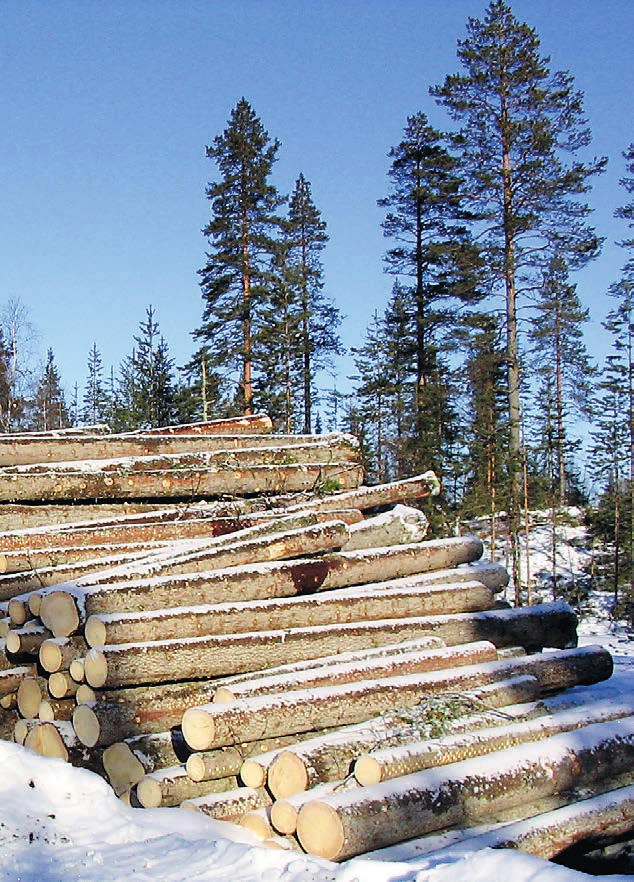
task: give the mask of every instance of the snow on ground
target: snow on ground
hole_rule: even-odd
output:
[[[256,843],[246,831],[183,809],[140,810],[126,807],[99,776],[58,761],[43,758],[22,747],[0,741],[0,882],[203,882],[383,882],[578,882],[595,878],[516,851],[486,848],[474,852],[460,847],[460,837],[451,833],[428,840],[426,846],[408,844],[338,865],[298,853],[270,849]],[[634,689],[634,633],[625,626],[612,624],[605,614],[610,596],[598,593],[591,596],[592,609],[579,626],[580,644],[600,643],[612,651],[616,665],[612,679],[591,687],[577,687],[587,690],[589,698],[618,700],[620,696],[631,696]],[[586,551],[571,544],[565,551],[570,572],[578,572]],[[547,570],[547,550],[536,552],[533,572],[543,565]],[[610,875],[612,882],[625,882],[631,876]]]

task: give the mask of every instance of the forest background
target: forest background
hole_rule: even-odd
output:
[[[280,431],[305,432],[346,429],[360,437],[369,480],[388,480],[433,467],[444,483],[442,502],[429,511],[435,533],[451,531],[459,520],[506,513],[518,602],[522,602],[518,554],[523,511],[550,507],[554,523],[567,504],[585,504],[598,536],[611,544],[614,587],[631,584],[632,512],[632,410],[631,307],[634,150],[627,142],[609,145],[611,166],[618,165],[622,196],[611,209],[621,224],[619,270],[602,282],[600,355],[592,360],[584,332],[591,317],[574,275],[595,263],[607,236],[591,219],[592,188],[605,172],[607,157],[595,156],[583,98],[571,74],[558,72],[556,47],[548,58],[536,33],[504,3],[493,2],[484,11],[455,3],[474,17],[454,31],[459,55],[420,91],[419,104],[404,108],[400,130],[393,130],[380,194],[367,208],[385,237],[376,258],[384,264],[383,300],[373,303],[362,273],[347,281],[355,290],[334,291],[328,275],[328,251],[335,243],[310,181],[299,168],[282,189],[276,169],[285,149],[248,99],[241,97],[206,146],[208,217],[203,223],[206,250],[197,267],[202,298],[201,320],[190,328],[191,350],[173,357],[160,303],[150,296],[128,350],[116,365],[104,359],[98,338],[88,342],[85,377],[61,378],[53,345],[40,369],[34,360],[36,338],[47,333],[11,260],[4,287],[13,290],[3,310],[0,362],[0,419],[4,432],[103,422],[117,430],[266,410]],[[104,33],[89,33],[81,4],[67,3],[52,33],[79,26],[79,46],[115,61],[123,18],[111,18]],[[76,284],[53,298],[71,328],[74,308],[93,309],[110,342],[124,323],[115,306],[91,304]],[[368,18],[351,2],[358,36],[388,43],[382,31],[369,32],[376,5],[370,4]],[[240,22],[220,3],[212,12],[240,46]],[[43,25],[44,6],[26,6],[34,14],[20,40],[37,37]],[[239,13],[251,18],[289,5],[238,3]],[[350,346],[343,314],[356,303],[357,340]],[[179,24],[190,27],[200,20],[202,5],[191,4]],[[160,274],[161,248],[146,241],[129,247],[146,247]],[[348,243],[350,259],[370,260],[366,245]],[[140,2],[125,23],[139,25],[150,7]],[[614,4],[625,36],[632,19],[624,5]],[[87,83],[72,80],[79,107],[88,94]],[[317,175],[334,179],[337,155]],[[419,16],[439,11],[434,3],[415,4]],[[38,234],[51,250],[56,227]],[[153,35],[168,23],[159,16],[148,28]],[[436,15],[433,27],[446,37],[447,26]],[[376,65],[379,51],[365,57],[366,66]],[[341,93],[352,87],[349,77],[339,83]],[[413,12],[414,4],[404,3],[393,8]],[[70,208],[60,203],[59,224]],[[72,55],[64,73],[71,84]],[[216,79],[227,74],[211,62]],[[359,304],[369,307],[361,320]]]

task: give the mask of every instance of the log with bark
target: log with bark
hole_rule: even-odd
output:
[[[39,661],[42,668],[50,674],[63,670],[70,670],[71,663],[77,659],[83,659],[87,650],[86,640],[80,636],[72,637],[51,638],[44,641],[39,647]]]
[[[590,723],[605,722],[634,715],[634,701],[617,703],[609,702],[595,703],[543,718],[499,726],[494,729],[480,729],[473,732],[394,746],[362,755],[355,761],[354,774],[360,785],[368,786],[425,769],[445,765],[522,744],[537,742],[556,734],[575,731]]]
[[[450,826],[482,823],[501,810],[622,773],[631,769],[634,752],[634,718],[630,717],[617,723],[599,723],[586,726],[572,739],[566,734],[553,736],[527,749],[523,746],[496,752],[493,756],[478,757],[437,770],[431,769],[368,788],[347,791],[305,804],[299,812],[297,833],[301,846],[310,854],[337,861]]]
[[[182,764],[165,769],[158,770],[144,775],[137,785],[136,794],[141,805],[145,808],[157,808],[161,806],[176,806],[181,804],[184,800],[233,790],[238,786],[237,778],[232,776],[198,782],[192,780],[188,775],[186,769]]]
[[[372,486],[361,486],[346,492],[339,492],[317,498],[304,499],[293,506],[289,506],[289,510],[296,508],[309,508],[326,510],[343,506],[357,508],[365,511],[386,505],[438,495],[440,491],[440,483],[437,477],[431,470],[423,474],[406,479],[389,483]]]
[[[435,635],[451,645],[486,639],[497,645],[525,643],[529,645],[567,646],[576,640],[576,615],[565,602],[518,609],[375,621],[271,631],[253,632],[131,644],[110,645],[88,651],[85,661],[85,673],[88,684],[96,688],[112,689],[123,686],[216,677],[243,671],[253,671],[291,661],[416,639],[426,634]]]
[[[26,665],[19,665],[0,671],[0,696],[2,696],[17,692],[24,677],[34,676],[36,667],[35,664],[30,664]]]
[[[266,670],[258,677],[241,684],[230,686],[219,686],[213,697],[214,703],[223,704],[239,698],[286,692],[290,690],[312,688],[318,686],[353,682],[364,679],[388,677],[455,667],[498,659],[497,651],[492,643],[485,641],[452,647],[423,648],[409,651],[396,644],[393,655],[387,652],[373,658],[364,657],[333,663],[326,663],[316,667],[283,675],[279,674],[267,675]]]
[[[303,597],[183,607],[148,612],[104,614],[88,618],[84,630],[86,641],[92,647],[125,643],[134,643],[220,634],[262,631],[364,621],[483,610],[494,606],[494,596],[489,589],[477,582],[466,582],[452,585],[394,588],[369,586],[333,590],[322,594]]]
[[[238,822],[247,811],[255,810],[270,805],[272,800],[265,788],[256,789],[247,787],[239,787],[225,793],[215,794],[184,800],[181,804],[182,808],[201,812],[208,815],[216,820],[222,820]]]
[[[245,496],[318,491],[320,487],[334,481],[343,490],[359,487],[364,474],[361,466],[350,462],[307,462],[288,464],[232,466],[187,466],[181,469],[170,468],[132,471],[124,467],[108,471],[89,471],[83,463],[76,470],[53,468],[47,472],[26,471],[29,467],[22,467],[22,472],[6,468],[0,469],[0,501],[10,503],[30,500],[47,501],[67,500],[82,501],[98,499],[114,500],[137,499],[198,499],[228,495]]]
[[[65,617],[79,621],[80,628],[91,615],[135,612],[156,611],[182,605],[212,604],[289,597],[306,594],[319,590],[326,570],[323,559],[307,559],[240,566],[194,574],[160,576],[143,579],[129,579],[122,576],[118,582],[101,586],[87,584],[81,579],[79,584],[64,586],[52,590],[67,597],[64,601],[68,608]],[[436,570],[407,577],[374,583],[376,587],[393,588],[456,583],[476,580],[496,593],[509,581],[507,571],[499,565],[479,562],[457,568]],[[348,584],[356,585],[355,566],[347,568]],[[338,580],[344,581],[341,573]]]
[[[132,569],[122,572],[115,570],[103,572],[93,578],[93,584],[114,581],[139,575],[170,575],[197,571],[203,566],[219,568],[234,565],[291,558],[299,553],[314,554],[342,546],[348,537],[348,526],[342,521],[332,520],[310,526],[287,530],[246,540],[229,543],[223,542],[216,547],[209,546],[188,552],[155,560],[136,570]],[[55,589],[44,594],[40,610],[40,618],[56,637],[68,636],[77,631],[81,623],[81,617],[76,597],[69,590]]]
[[[349,777],[352,773],[355,760],[365,752],[390,744],[407,744],[419,740],[423,734],[431,737],[448,728],[470,731],[480,728],[502,725],[508,717],[493,710],[512,702],[532,701],[539,695],[539,685],[536,677],[525,675],[464,692],[458,698],[454,694],[429,696],[412,708],[401,708],[355,725],[349,725],[329,734],[313,737],[277,752],[271,759],[267,768],[268,776],[261,779],[278,800],[326,782],[339,782]]]
[[[242,699],[225,705],[211,704],[188,709],[183,716],[182,727],[185,740],[195,750],[223,746],[239,741],[255,740],[266,735],[287,734],[358,722],[397,707],[416,705],[425,695],[459,692],[521,674],[530,674],[536,676],[543,690],[566,688],[573,685],[586,685],[606,679],[611,675],[613,663],[610,655],[602,646],[589,647],[471,665],[452,671],[443,671],[304,690],[297,690],[288,694]]]
[[[6,651],[15,655],[20,654],[33,655],[37,656],[42,643],[52,637],[52,633],[42,624],[34,620],[27,623],[24,627],[12,629],[8,632],[6,639]]]

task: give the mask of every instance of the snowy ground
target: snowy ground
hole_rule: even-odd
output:
[[[262,847],[237,828],[182,809],[134,810],[117,800],[107,784],[97,776],[55,760],[44,759],[19,746],[0,741],[0,882],[167,882],[227,880],[234,882],[457,882],[576,882],[593,878],[514,851],[486,848],[471,853],[456,843],[454,850],[445,847],[441,858],[409,845],[337,865],[307,856]],[[634,690],[634,635],[624,627],[614,627],[600,610],[610,600],[604,595],[594,596],[596,612],[581,623],[580,643],[601,643],[610,649],[616,661],[615,675],[608,681],[586,689],[598,698],[617,698]],[[611,875],[610,880],[625,880],[632,877]],[[567,557],[575,570],[571,549]]]

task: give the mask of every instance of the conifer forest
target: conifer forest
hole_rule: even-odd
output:
[[[602,364],[593,363],[585,344],[589,311],[578,294],[575,273],[599,256],[605,235],[592,224],[592,187],[609,158],[592,156],[590,123],[572,73],[557,70],[541,50],[539,35],[502,0],[492,0],[479,17],[469,19],[459,40],[454,71],[429,86],[428,103],[442,109],[446,130],[435,128],[422,108],[413,107],[391,139],[381,200],[386,295],[384,309],[367,315],[362,342],[344,355],[353,366],[338,376],[344,349],[339,335],[346,304],[330,294],[322,263],[330,235],[309,181],[300,172],[285,193],[273,184],[273,169],[284,148],[246,97],[238,97],[223,130],[213,134],[206,148],[209,182],[201,197],[207,211],[199,268],[200,324],[191,330],[191,355],[177,366],[157,310],[149,303],[121,364],[108,365],[106,341],[86,341],[86,376],[61,378],[52,347],[36,371],[32,354],[35,331],[27,306],[16,298],[3,305],[0,323],[0,431],[48,430],[105,423],[113,432],[266,412],[279,432],[305,434],[338,430],[353,433],[361,442],[367,483],[386,482],[433,469],[442,482],[443,494],[424,503],[433,536],[451,535],[476,519],[503,522],[510,538],[516,600],[522,603],[518,545],[530,510],[548,510],[555,524],[572,506],[581,507],[597,542],[609,551],[605,570],[592,576],[612,589],[621,613],[633,618],[632,553],[633,432],[634,143],[618,145],[608,162],[620,169],[622,200],[612,208],[621,225],[622,271],[603,294],[610,305],[603,327],[610,349]],[[590,460],[596,485],[592,494],[584,479],[583,456]]]

